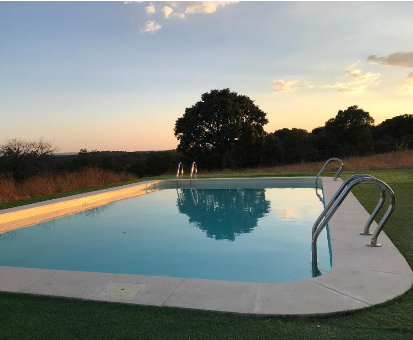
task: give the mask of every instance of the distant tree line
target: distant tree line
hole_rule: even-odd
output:
[[[104,151],[81,149],[79,153],[72,155],[57,155],[52,142],[41,139],[32,142],[19,139],[8,140],[0,149],[0,173],[12,173],[16,179],[21,180],[43,172],[61,173],[69,172],[90,166],[94,166],[113,171],[133,173],[140,177],[153,176],[176,171],[177,164],[181,161],[188,167],[192,161],[196,161],[200,169],[215,169],[279,165],[297,162],[322,160],[332,156],[342,157],[354,155],[363,155],[408,149],[413,149],[413,114],[404,114],[387,120],[376,126],[369,113],[355,105],[339,111],[335,117],[328,120],[324,125],[309,131],[296,128],[289,129],[285,128],[270,132],[265,132],[264,127],[268,122],[267,115],[250,98],[227,89],[211,91],[202,95],[201,100],[185,110],[184,115],[176,121],[174,132],[179,142],[177,150],[140,152]]]
[[[280,129],[273,132],[264,132],[264,125],[268,123],[267,115],[249,98],[226,89],[221,90],[213,90],[201,96],[201,101],[186,109],[184,115],[175,122],[175,135],[179,141],[178,150],[186,157],[187,161],[196,161],[201,167],[209,169],[260,166],[268,166],[303,161],[316,161],[332,156],[341,157],[355,155],[364,155],[391,151],[413,147],[413,115],[406,114],[389,119],[376,126],[370,114],[357,106],[350,106],[345,111],[340,110],[335,117],[328,120],[325,125],[314,129],[310,132],[306,130],[294,128],[290,129],[286,128]]]
[[[16,180],[24,180],[37,174],[46,172],[51,173],[58,173],[71,172],[88,167],[96,167],[120,173],[125,172],[135,174],[139,177],[161,175],[176,168],[178,163],[183,158],[175,150],[165,151],[135,152],[113,151],[89,151],[83,148],[78,154],[68,155],[59,155],[54,153],[55,148],[51,147],[41,152],[35,152],[35,148],[29,147],[22,149],[20,145],[25,145],[38,143],[43,144],[52,145],[52,143],[41,139],[35,142],[28,142],[24,140],[13,139],[6,142],[0,149],[1,154],[0,161],[0,174],[11,173]]]

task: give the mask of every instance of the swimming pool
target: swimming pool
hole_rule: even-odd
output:
[[[281,282],[303,280],[311,278],[311,227],[324,207],[322,190],[315,191],[313,179],[281,180],[256,179],[244,180],[195,180],[190,187],[186,181],[179,182],[179,189],[174,181],[164,181],[155,185],[156,191],[149,194],[124,200],[24,228],[0,234],[0,266],[24,267],[114,273],[119,273],[250,282]],[[319,268],[323,274],[331,269],[331,255],[327,228],[318,239]]]

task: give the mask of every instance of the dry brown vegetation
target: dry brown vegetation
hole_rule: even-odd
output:
[[[0,203],[45,195],[86,188],[94,187],[136,179],[136,175],[124,173],[118,173],[94,167],[90,167],[70,173],[55,175],[47,173],[40,174],[23,181],[15,181],[11,175],[0,175]],[[344,166],[344,170],[369,170],[384,169],[407,168],[413,168],[413,150],[401,151],[362,157],[351,157],[343,158]],[[289,173],[318,172],[324,162],[302,162],[300,163],[270,167],[264,167],[233,170],[225,170],[224,173]],[[335,171],[337,168],[337,164],[332,163],[325,171]]]
[[[12,175],[0,175],[0,203],[23,199],[33,197],[92,187],[94,187],[136,179],[135,175],[124,173],[118,173],[94,167],[89,167],[71,173],[59,174],[56,175],[48,173],[39,174],[23,181],[15,181]]]
[[[342,158],[344,165],[343,171],[350,170],[370,170],[385,169],[408,168],[413,168],[413,150],[405,150],[403,151],[399,151],[360,157],[350,157]],[[263,173],[290,173],[313,172],[318,172],[324,163],[325,161],[320,162],[302,162],[293,164],[270,167],[249,168],[235,171],[227,170],[225,172]],[[337,171],[337,163],[332,162],[327,168],[326,171]]]

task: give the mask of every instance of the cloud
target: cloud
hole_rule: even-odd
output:
[[[336,89],[340,92],[342,92],[350,94],[356,94],[364,92],[364,90],[366,87],[366,85],[356,85],[349,83],[342,83],[338,82],[332,85],[325,85],[321,87],[326,88]]]
[[[316,86],[315,85],[314,86],[310,80],[309,82],[305,82],[303,85],[303,87],[310,89],[312,89]]]
[[[272,87],[273,87],[275,92],[283,93],[287,92],[291,92],[297,89],[297,87],[293,88],[293,85],[299,82],[298,80],[287,81],[283,80],[275,80],[277,81],[273,81]]]
[[[200,13],[212,13],[216,12],[219,7],[224,7],[228,5],[238,3],[238,1],[168,1],[164,2],[152,3],[144,8],[147,14],[152,14],[159,10],[164,13],[165,18],[175,17],[183,19],[189,14]],[[125,1],[124,4],[126,5],[136,3],[141,3],[144,1]]]
[[[346,68],[342,75],[342,80],[335,83],[318,86],[315,85],[310,81],[303,82],[298,85],[300,81],[296,80],[289,81],[283,80],[278,80],[274,81],[272,86],[276,92],[282,93],[285,92],[291,92],[300,89],[312,89],[316,88],[333,89],[337,90],[339,92],[350,94],[357,94],[362,93],[370,86],[375,86],[381,83],[380,73],[367,72],[363,72],[359,69],[354,69],[360,61],[358,61]]]
[[[325,85],[321,88],[333,89],[337,89],[337,91],[349,94],[358,94],[363,92],[368,86],[372,86],[379,85],[381,81],[380,78],[380,73],[367,72],[363,73],[360,69],[354,69],[360,62],[359,60],[351,65],[342,73],[342,77],[350,81],[344,82],[337,82],[332,85]]]
[[[274,89],[274,91],[280,93],[291,92],[301,88],[312,89],[316,87],[311,81],[308,81],[299,85],[297,84],[301,82],[298,80],[292,80],[288,81],[284,80],[274,80],[272,86]]]
[[[167,18],[173,13],[173,9],[172,8],[168,6],[165,6],[160,10],[164,13],[165,17],[166,18]]]
[[[238,3],[238,1],[195,1],[191,2],[184,2],[185,6],[185,12],[186,14],[197,13],[215,13],[218,7],[223,7],[232,4]]]
[[[384,66],[392,66],[413,68],[413,52],[397,52],[384,57],[373,55],[370,56],[366,59],[372,64]],[[400,90],[404,92],[413,92],[413,72],[410,72],[407,77],[401,84]]]
[[[398,52],[394,53],[389,55],[390,56],[384,57],[373,55],[369,56],[367,59],[371,64],[375,64],[385,66],[390,66],[409,67],[413,67],[413,52]]]
[[[356,69],[351,69],[348,68],[343,72],[343,76],[346,77],[353,79],[353,81],[360,83],[374,84],[378,84],[379,83],[380,73],[374,73],[370,72],[364,73],[360,70]]]
[[[185,13],[182,13],[174,12],[170,15],[180,18],[185,18],[186,14],[185,16]]]
[[[409,73],[406,79],[402,84],[401,86],[401,90],[404,92],[413,93],[413,72],[412,72],[410,73]]]
[[[358,64],[362,61],[360,60],[359,60],[355,62],[354,63],[347,67],[347,69],[352,69],[356,67],[357,65]]]
[[[145,28],[141,30],[141,32],[154,33],[162,28],[162,26],[156,22],[154,21],[147,21]]]
[[[145,7],[146,11],[147,14],[151,14],[155,13],[156,10],[154,5],[152,4],[148,5],[150,6]]]

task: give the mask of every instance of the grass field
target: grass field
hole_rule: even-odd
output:
[[[17,294],[0,293],[0,339],[170,339],[278,339],[282,338],[297,339],[413,339],[413,288],[405,294],[387,303],[357,311],[322,317],[258,317],[190,310],[104,303]],[[391,239],[405,257],[412,268],[413,264],[413,211],[412,207],[413,195],[413,169],[379,170],[365,171],[387,182],[396,193],[396,209],[385,229]],[[356,187],[353,191],[364,206],[371,212],[377,202],[377,187],[370,185]],[[240,174],[233,173],[226,175],[232,177],[249,177],[258,175],[245,173]],[[345,178],[356,172],[345,172],[341,177]],[[271,173],[260,173],[259,176],[275,175]],[[23,204],[28,202],[17,201],[13,204]],[[314,175],[313,172],[298,175]]]

